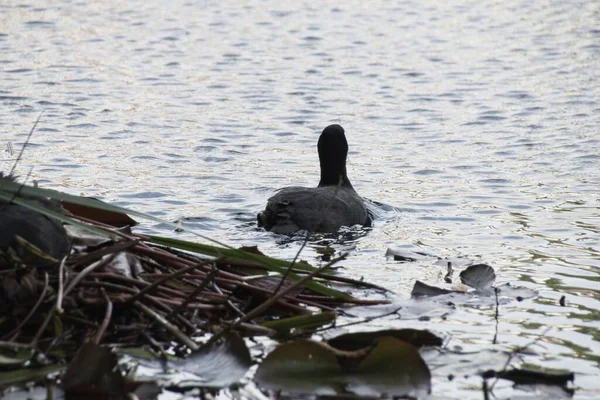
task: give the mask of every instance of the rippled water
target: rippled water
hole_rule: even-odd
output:
[[[407,298],[415,279],[439,285],[445,269],[443,263],[401,263],[384,258],[387,248],[418,249],[455,260],[474,260],[493,264],[500,279],[538,290],[540,297],[501,309],[498,339],[502,350],[526,344],[543,335],[523,361],[537,367],[570,369],[576,373],[577,398],[595,398],[600,391],[600,277],[600,1],[494,1],[324,1],[320,2],[210,1],[6,1],[0,4],[0,146],[19,148],[40,112],[44,112],[17,172],[25,176],[33,165],[33,175],[44,186],[97,197],[173,220],[191,217],[190,225],[200,232],[233,245],[257,244],[270,255],[292,257],[300,245],[256,229],[255,214],[278,186],[317,184],[316,139],[327,123],[344,125],[350,145],[349,177],[364,197],[397,207],[397,211],[386,211],[369,234],[342,247],[352,249],[344,272],[351,277],[365,276]],[[494,333],[492,311],[465,312],[445,321],[409,322],[447,334],[453,346],[491,343]],[[434,395],[480,399],[479,381],[445,382],[441,377],[434,385]],[[9,170],[16,155],[1,153],[0,169]],[[169,235],[167,228],[148,225],[142,228]],[[302,257],[316,263],[314,250],[308,249]],[[560,296],[566,295],[567,307],[558,306]]]

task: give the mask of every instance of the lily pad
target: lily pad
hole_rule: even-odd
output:
[[[155,358],[149,359],[143,356],[139,352],[137,357],[130,354],[131,359],[137,364],[134,372],[130,375],[137,380],[155,380],[159,386],[181,389],[189,389],[199,387],[222,388],[236,383],[246,374],[252,363],[249,351],[243,339],[235,334],[225,335],[225,340],[210,347],[203,347],[199,350],[192,353],[185,359],[176,359],[170,358],[166,361]]]
[[[442,339],[429,331],[424,330],[408,329],[391,329],[368,332],[359,332],[344,334],[336,337],[327,341],[328,344],[338,349],[349,351],[353,351],[370,346],[379,338],[384,337],[393,337],[404,341],[418,348],[425,346],[440,346],[444,343]]]
[[[298,340],[279,345],[259,366],[255,376],[255,381],[264,388],[271,390],[278,390],[293,394],[331,395],[352,393],[361,396],[420,396],[430,392],[431,376],[429,369],[414,346],[393,337],[378,337],[372,345],[355,351],[342,351],[324,343],[307,340]]]

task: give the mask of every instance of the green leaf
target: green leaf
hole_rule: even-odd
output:
[[[0,369],[4,369],[13,368],[17,367],[22,366],[32,358],[35,353],[32,348],[20,348],[16,349],[6,346],[2,346],[0,349]]]
[[[27,383],[39,383],[44,382],[46,378],[49,374],[61,371],[67,367],[63,365],[54,364],[38,368],[25,368],[4,372],[0,372],[0,388],[4,388],[9,386]]]

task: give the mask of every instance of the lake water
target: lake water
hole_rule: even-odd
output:
[[[190,219],[189,226],[203,234],[235,246],[256,244],[268,255],[291,258],[301,245],[256,228],[255,215],[278,186],[316,185],[319,176],[316,143],[320,131],[331,122],[344,125],[350,146],[348,174],[359,194],[397,208],[384,210],[368,235],[335,248],[351,250],[343,274],[381,284],[407,299],[415,279],[442,286],[446,264],[427,260],[404,264],[384,257],[388,248],[418,250],[453,260],[457,266],[471,261],[488,263],[496,269],[498,280],[537,290],[537,298],[507,305],[500,310],[497,345],[493,346],[494,310],[466,310],[445,320],[407,321],[404,326],[429,328],[448,337],[450,347],[510,349],[536,341],[514,365],[575,371],[578,399],[596,399],[600,392],[600,4],[596,1],[319,1],[87,1],[7,0],[0,4],[0,144],[3,151],[11,144],[15,153],[0,152],[0,170],[8,170],[40,112],[42,118],[16,171],[24,177],[33,166],[32,176],[44,187],[96,197],[171,220]],[[478,379],[447,381],[438,373],[432,391],[440,398],[481,399]],[[496,395],[540,398],[503,385]],[[175,235],[168,227],[146,224],[140,229],[163,235]],[[310,245],[301,257],[316,264],[316,252]],[[502,369],[502,361],[484,367]],[[564,294],[566,307],[557,303]]]

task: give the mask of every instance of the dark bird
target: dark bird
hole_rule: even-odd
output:
[[[344,130],[340,125],[334,124],[326,127],[321,134],[317,144],[321,173],[320,182],[316,188],[296,187],[288,187],[280,189],[275,195],[268,199],[265,210],[259,213],[257,217],[259,226],[276,233],[287,234],[300,230],[315,232],[329,233],[337,231],[341,226],[352,226],[358,224],[369,227],[371,221],[363,200],[354,189],[347,176],[346,165],[348,146]]]

